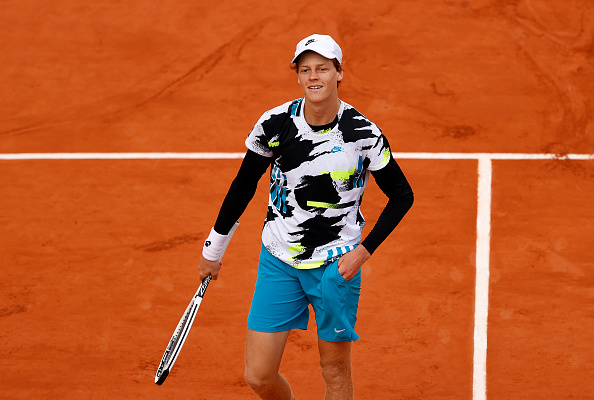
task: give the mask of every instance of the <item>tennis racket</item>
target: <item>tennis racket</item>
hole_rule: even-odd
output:
[[[164,382],[171,370],[184,344],[197,313],[207,288],[212,277],[210,275],[203,279],[203,280],[181,318],[171,338],[159,365],[155,378],[155,383],[160,386]],[[221,253],[222,257],[235,231],[240,222],[236,222],[231,229],[224,243]]]

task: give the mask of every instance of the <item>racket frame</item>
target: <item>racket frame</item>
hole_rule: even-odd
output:
[[[157,370],[155,377],[155,383],[161,386],[169,374],[185,342],[193,323],[205,293],[213,276],[209,275],[204,278],[182,316],[170,340]],[[236,222],[231,229],[222,248],[220,261],[230,241],[232,236],[240,222]]]

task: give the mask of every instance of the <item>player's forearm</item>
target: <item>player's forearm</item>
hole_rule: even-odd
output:
[[[232,183],[228,192],[222,204],[214,226],[215,231],[223,235],[227,234],[236,220],[237,222],[243,213],[251,200],[255,194],[257,186],[257,181],[254,183],[240,182],[239,183],[237,177]]]
[[[382,212],[375,225],[366,238],[362,241],[362,245],[372,254],[383,241],[389,236],[412,206],[414,199],[412,191],[410,193],[397,199],[390,199]]]
[[[389,200],[379,217],[375,225],[368,235],[362,242],[371,255],[377,248],[390,234],[396,227],[411,207],[414,201],[414,195],[412,189],[400,168],[395,160],[391,159],[387,166],[378,171],[372,172],[376,182],[382,191],[385,193]]]
[[[226,196],[221,206],[214,228],[216,232],[223,235],[227,234],[233,225],[241,216],[254,196],[257,188],[258,181],[267,169],[270,163],[270,159],[248,151],[236,176],[230,187]]]

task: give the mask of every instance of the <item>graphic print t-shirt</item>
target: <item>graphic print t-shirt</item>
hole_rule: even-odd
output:
[[[264,113],[248,136],[245,142],[247,148],[261,155],[273,158],[271,169],[270,190],[267,215],[262,234],[263,244],[271,254],[288,264],[301,269],[316,268],[330,263],[359,244],[365,222],[359,209],[370,172],[383,168],[390,160],[390,150],[381,130],[350,105],[342,101],[338,114],[338,122],[332,129],[314,133],[303,116],[304,98],[283,104]]]

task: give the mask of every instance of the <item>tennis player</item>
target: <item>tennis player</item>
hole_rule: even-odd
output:
[[[261,399],[290,400],[294,398],[289,384],[278,372],[289,333],[292,329],[307,329],[310,303],[315,313],[322,376],[326,385],[326,399],[353,399],[353,384],[351,370],[351,344],[358,339],[355,326],[361,283],[361,267],[399,223],[413,203],[413,192],[403,173],[392,156],[387,139],[378,127],[350,105],[338,98],[338,88],[343,76],[341,47],[329,36],[314,34],[298,42],[292,64],[305,97],[281,105],[264,113],[246,138],[247,153],[222,205],[214,226],[204,245],[202,258],[199,268],[200,280],[209,275],[217,279],[221,265],[217,260],[226,235],[242,214],[255,193],[258,181],[270,166],[270,192],[267,215],[264,223],[257,279],[247,325],[245,361],[245,380]],[[365,222],[360,210],[364,190],[371,175],[389,199],[375,226],[362,241],[362,232]]]

